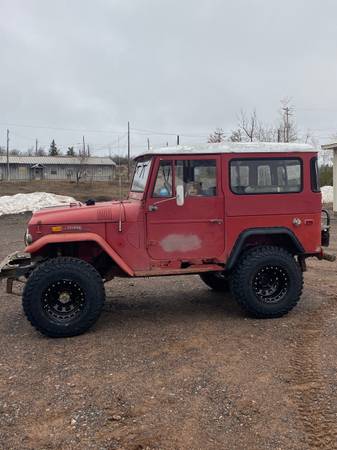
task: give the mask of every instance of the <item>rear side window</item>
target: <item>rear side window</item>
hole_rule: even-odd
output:
[[[318,168],[318,164],[317,157],[313,157],[310,162],[311,168],[311,188],[313,192],[320,192],[319,172]]]
[[[264,159],[239,159],[230,161],[230,186],[232,191],[236,194],[261,194],[284,193],[294,193],[302,191],[302,167],[301,160],[296,158],[284,158]]]

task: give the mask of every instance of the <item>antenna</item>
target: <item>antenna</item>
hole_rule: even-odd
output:
[[[121,167],[120,148],[120,144],[119,146],[120,140],[118,135],[117,141],[118,151],[118,166],[119,186],[119,214],[118,231],[121,232],[122,232],[122,206],[123,208],[122,201],[122,188],[121,171]],[[128,163],[129,165],[129,161],[128,159]]]
[[[119,201],[122,202],[122,186],[121,169],[121,163],[120,150],[120,146],[119,141],[120,143],[120,139],[119,136],[117,140],[118,152],[118,165],[119,183]]]

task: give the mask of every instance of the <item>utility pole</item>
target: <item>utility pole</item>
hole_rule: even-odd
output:
[[[35,154],[37,157],[38,151],[38,140],[36,137],[35,144]]]
[[[148,137],[147,139],[147,146],[148,152],[150,149],[150,141]]]
[[[277,142],[281,142],[281,131],[279,127],[277,130]]]
[[[130,180],[130,123],[128,120],[127,133],[127,147],[128,165],[128,180]]]
[[[177,145],[180,145],[180,137],[181,136],[177,135]]]
[[[283,108],[284,112],[284,140],[285,142],[289,142],[289,123],[290,109],[289,107],[285,107]]]
[[[85,157],[86,153],[85,141],[85,137],[83,135],[82,140],[82,151],[83,155],[81,156]]]
[[[10,173],[9,156],[9,129],[7,129],[7,143],[6,148],[7,164],[7,181],[10,181]]]
[[[90,148],[88,143],[87,146],[87,156],[90,157]]]

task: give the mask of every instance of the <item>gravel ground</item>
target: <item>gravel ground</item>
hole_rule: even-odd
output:
[[[13,450],[38,449],[238,449],[337,449],[337,294],[337,264],[312,260],[308,264],[302,301],[287,317],[274,320],[252,320],[244,315],[229,295],[213,293],[195,276],[113,281],[107,284],[107,301],[102,317],[89,333],[75,338],[54,340],[42,336],[31,327],[23,315],[20,297],[1,293],[0,312],[0,448]],[[27,216],[8,216],[0,219],[1,241],[0,257],[21,247]],[[333,227],[331,251],[337,251],[337,227]]]

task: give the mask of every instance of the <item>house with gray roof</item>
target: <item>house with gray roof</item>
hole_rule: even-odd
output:
[[[49,180],[66,181],[111,181],[115,178],[116,168],[116,163],[109,157],[90,157],[48,156],[13,156],[9,155],[9,181]],[[0,158],[0,180],[5,182],[8,178],[7,161],[7,157],[2,155]]]

